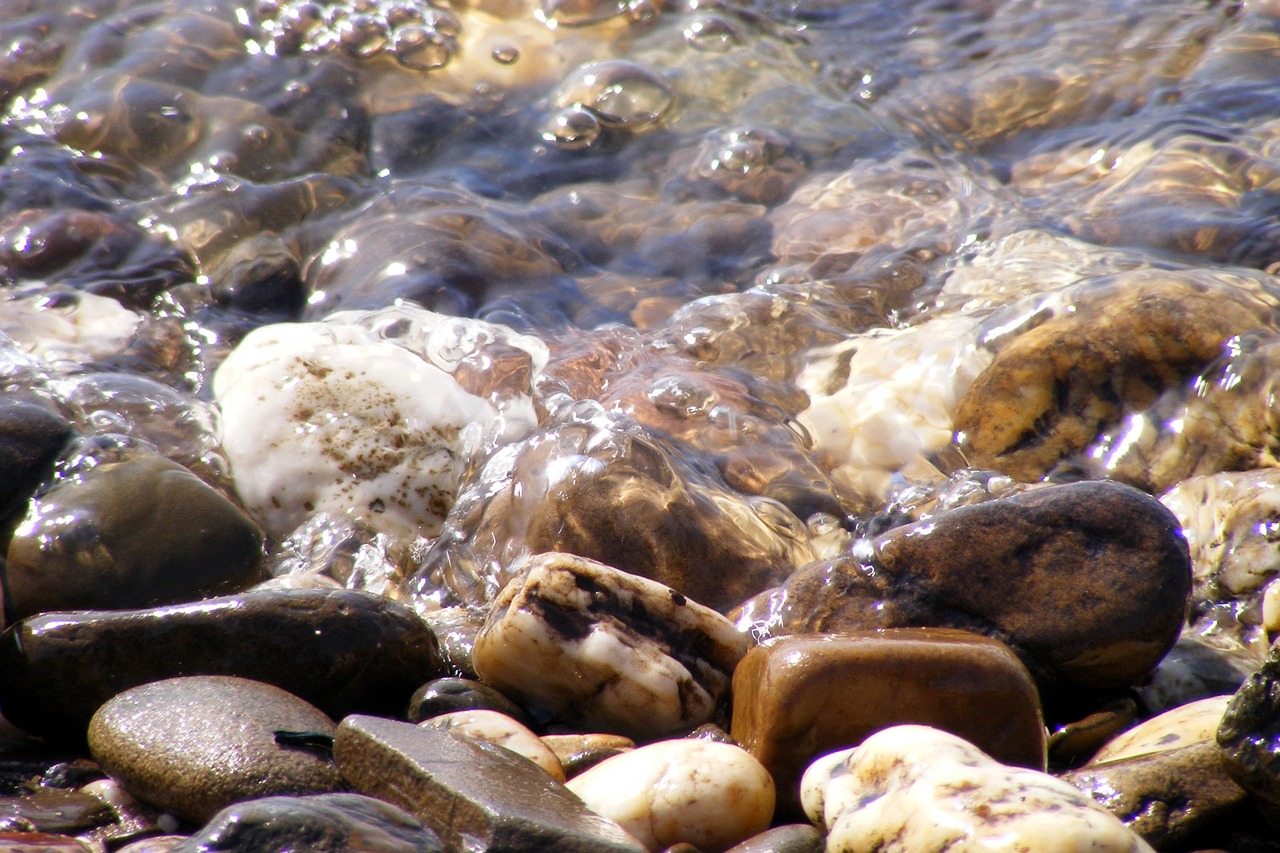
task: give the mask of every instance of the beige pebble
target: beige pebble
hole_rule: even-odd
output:
[[[1092,765],[1185,747],[1190,745],[1214,740],[1217,728],[1232,696],[1224,695],[1202,699],[1174,708],[1148,720],[1120,734],[1105,744],[1088,763]]]
[[[775,802],[774,782],[761,764],[746,751],[734,745],[705,740],[683,739],[656,742],[606,760],[569,781],[567,786],[594,811],[617,822],[653,852],[682,842],[690,843],[707,852],[723,850],[766,829],[771,823]]]
[[[827,830],[827,853],[985,853],[1025,851],[1073,853],[1086,850],[1096,853],[1151,851],[1151,847],[1122,822],[1071,785],[1043,772],[999,764],[963,739],[930,727],[902,725],[880,731],[855,748],[827,754],[810,765],[801,782],[801,798],[809,818]]]
[[[432,727],[488,742],[508,749],[532,761],[561,783],[565,780],[565,772],[558,757],[537,735],[512,717],[493,710],[476,709],[443,714],[421,721],[418,725]]]
[[[545,735],[540,739],[556,756],[564,769],[566,776],[571,778],[606,759],[635,748],[635,742],[629,738],[605,733],[588,733],[586,734],[561,734]]]

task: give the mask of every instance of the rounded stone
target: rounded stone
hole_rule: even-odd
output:
[[[0,403],[0,517],[7,515],[30,497],[40,480],[52,468],[53,460],[74,433],[71,424],[60,415],[46,406],[21,400],[8,400]]]
[[[89,744],[92,755],[105,771],[140,799],[191,822],[202,823],[231,803],[277,794],[316,794],[343,790],[341,775],[322,749],[278,743],[277,732],[305,732],[331,738],[337,729],[332,720],[308,703],[271,685],[233,677],[195,676],[155,682],[125,691],[100,708],[89,725]]]
[[[493,687],[470,679],[455,677],[445,677],[430,681],[420,687],[410,699],[406,715],[409,722],[417,723],[429,718],[460,711],[485,710],[500,712],[527,725],[529,721],[521,708]]]

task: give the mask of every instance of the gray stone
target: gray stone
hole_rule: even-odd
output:
[[[763,832],[729,849],[726,853],[821,853],[824,848],[824,835],[811,824],[786,824]]]
[[[561,851],[639,853],[645,849],[615,823],[590,812],[579,799],[534,764],[499,747],[436,729],[367,716],[353,716],[343,719],[334,742],[334,757],[343,775],[355,790],[393,803],[404,808],[437,832],[449,850],[486,851]]]
[[[147,610],[50,614],[22,621],[0,638],[0,710],[6,719],[28,732],[59,739],[82,739],[90,718],[102,703],[130,687],[180,675],[232,675],[271,683],[316,705],[335,720],[354,712],[400,714],[416,686],[443,673],[434,634],[410,608],[370,593],[345,590],[300,589],[251,592]]]
[[[170,848],[173,853],[212,853],[216,851],[266,853],[291,853],[296,850],[311,853],[438,853],[444,849],[437,835],[412,816],[392,804],[358,794],[334,793],[302,796],[273,796],[234,804],[217,813],[198,833]]]
[[[322,737],[333,735],[336,726],[325,714],[302,700],[268,684],[224,676],[196,676],[156,682],[127,690],[106,703],[92,718],[88,737],[91,753],[105,771],[134,796],[189,821],[202,823],[231,803],[277,794],[313,794],[342,790],[342,778],[325,750],[283,743],[276,732],[307,732]]]
[[[5,613],[8,622],[44,612],[89,609],[124,609],[182,602],[243,589],[262,579],[262,532],[235,504],[183,467],[144,447],[122,449],[116,458],[78,470],[75,477],[64,478],[34,500],[9,545],[4,573]]]

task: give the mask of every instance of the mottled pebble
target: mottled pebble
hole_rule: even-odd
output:
[[[1071,785],[1043,772],[1001,765],[961,738],[932,728],[909,725],[882,730],[856,748],[829,754],[812,763],[802,779],[802,797],[806,814],[828,832],[826,849],[832,853],[964,853],[995,850],[1075,853],[1079,850],[1149,852],[1153,849],[1115,817]]]
[[[1199,700],[1168,710],[1137,725],[1108,741],[1093,757],[1089,763],[1095,765],[1137,756],[1176,749],[1213,740],[1231,698],[1228,694]]]
[[[775,786],[764,767],[741,747],[705,740],[684,739],[655,742],[606,760],[570,780],[568,787],[594,811],[615,820],[653,852],[685,841],[705,850],[721,850],[764,830],[771,824],[775,803]]]
[[[155,682],[125,691],[107,702],[94,716],[89,729],[89,747],[95,759],[134,796],[192,822],[202,823],[233,802],[275,794],[325,793],[342,789],[342,779],[324,751],[282,743],[277,732],[304,732],[331,737],[336,727],[326,715],[302,700],[268,684],[223,676],[196,676]]]
[[[510,716],[492,710],[468,710],[444,714],[423,720],[419,724],[484,741],[507,749],[532,761],[558,781],[565,782],[565,771],[558,758],[533,732]]]

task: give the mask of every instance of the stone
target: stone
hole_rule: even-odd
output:
[[[1083,716],[1054,724],[1047,741],[1049,768],[1071,768],[1080,766],[1096,754],[1101,747],[1113,738],[1134,726],[1139,719],[1137,702],[1131,696],[1124,696],[1081,711]]]
[[[125,845],[119,849],[116,853],[167,853],[180,843],[186,840],[188,836],[176,835],[158,835],[139,840]]]
[[[75,433],[72,424],[50,407],[33,401],[11,398],[0,402],[0,519],[5,518],[22,506],[34,493],[41,481],[51,473],[55,459]]]
[[[905,723],[933,726],[966,739],[1000,762],[1045,770],[1046,736],[1037,691],[1025,667],[1004,644],[986,637],[952,629],[903,628],[853,634],[796,635],[771,639],[750,651],[734,672],[731,735],[766,767],[777,784],[780,808],[799,817],[799,779],[809,764],[822,754],[857,745],[878,730]]]
[[[343,780],[325,750],[285,742],[280,732],[303,732],[323,738],[334,735],[335,723],[312,705],[271,685],[240,678],[220,676],[193,676],[159,681],[126,690],[103,705],[91,720],[88,739],[93,758],[133,796],[188,821],[201,824],[231,803],[276,794],[315,794],[342,790]]]
[[[1061,778],[1080,789],[1123,821],[1125,825],[1158,849],[1182,848],[1190,841],[1212,837],[1211,828],[1238,812],[1246,800],[1246,793],[1228,774],[1223,757],[1210,732],[1208,738],[1169,749],[1092,762],[1085,767],[1062,774]]]
[[[1082,850],[1151,853],[1152,848],[1110,813],[1067,782],[1038,771],[1001,765],[963,739],[933,728],[905,724],[880,731],[855,748],[831,753],[816,760],[802,777],[802,800],[809,819],[827,831],[827,849],[844,853],[960,853],[995,849],[1071,853]]]
[[[493,687],[471,679],[455,677],[444,677],[427,682],[411,695],[406,714],[407,721],[416,723],[429,718],[458,711],[487,710],[500,712],[527,725],[527,716],[521,708]]]
[[[1216,733],[1216,741],[1223,751],[1227,770],[1235,781],[1271,812],[1280,814],[1280,646],[1273,645],[1271,652],[1260,668],[1246,679],[1227,704]]]
[[[729,688],[731,672],[748,648],[748,639],[726,618],[660,583],[569,554],[548,553],[531,556],[523,564],[521,574],[495,599],[485,625],[476,640],[473,661],[479,676],[528,708],[591,729],[647,740],[706,723]]]
[[[232,675],[271,683],[316,705],[335,719],[355,711],[398,714],[417,685],[442,673],[435,636],[421,619],[406,606],[369,593],[346,590],[299,590],[251,592],[147,610],[50,614],[28,619],[10,628],[0,640],[0,710],[6,719],[30,733],[62,740],[81,740],[94,712],[111,697],[131,687],[181,675]]]
[[[596,852],[638,853],[644,849],[616,823],[591,811],[563,785],[527,760],[497,746],[444,731],[375,717],[354,715],[341,721],[334,743],[334,757],[343,776],[354,790],[392,803],[409,812],[437,833],[448,850],[545,850],[572,853]]]
[[[387,802],[358,794],[331,793],[297,796],[270,796],[233,804],[219,811],[195,835],[169,848],[173,853],[211,853],[215,851],[269,853],[286,853],[305,850],[309,853],[440,853],[445,849],[436,834],[407,812]]]
[[[1188,552],[1176,518],[1155,499],[1131,487],[1105,480],[1033,488],[1006,498],[955,508],[858,543],[848,556],[811,564],[791,576],[781,587],[744,604],[734,615],[740,627],[763,635],[812,632],[841,632],[911,626],[960,628],[1004,641],[1026,663],[1047,705],[1056,693],[1128,687],[1152,670],[1174,644],[1183,626],[1191,580]]]
[[[679,739],[649,744],[606,760],[573,778],[567,786],[595,812],[613,819],[653,852],[684,841],[704,850],[723,850],[770,827],[775,808],[775,786],[767,770],[749,753],[737,746],[707,740]]]
[[[262,532],[235,504],[183,467],[142,446],[123,449],[115,459],[92,465],[61,479],[33,500],[9,544],[4,572],[6,622],[50,611],[135,608],[182,602],[243,589],[262,579]]]
[[[588,734],[551,734],[542,736],[542,740],[558,759],[567,777],[571,778],[606,759],[635,748],[635,741],[623,736],[599,733]]]
[[[1216,631],[1211,620],[1203,636],[1191,625],[1185,630],[1173,647],[1152,672],[1135,686],[1134,692],[1148,715],[1160,713],[1205,698],[1235,693],[1266,657],[1265,636],[1247,646],[1227,640]]]
[[[56,834],[70,834],[90,829],[110,821],[113,817],[110,807],[92,794],[53,788],[40,787],[33,792],[22,796],[0,798],[0,823],[11,823],[16,821],[23,825],[28,825],[35,831]]]
[[[750,838],[730,848],[726,853],[822,853],[825,847],[825,839],[823,833],[810,824],[786,824],[772,828]]]
[[[1150,718],[1109,740],[1088,762],[1093,765],[1159,752],[1177,749],[1213,740],[1231,697],[1226,695],[1205,698],[1169,710]]]
[[[92,848],[75,838],[69,836],[35,832],[0,832],[0,848],[9,853],[92,853]]]
[[[507,749],[530,760],[558,781],[565,782],[565,771],[558,758],[533,732],[513,718],[495,711],[482,710],[452,712],[423,720],[419,724],[484,741]]]

